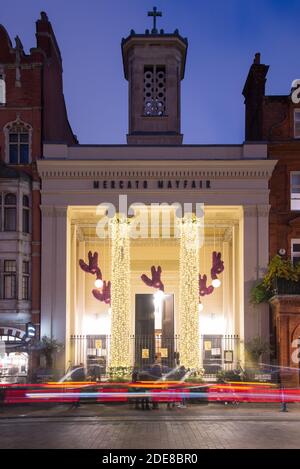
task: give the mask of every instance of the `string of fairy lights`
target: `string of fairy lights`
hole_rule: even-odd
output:
[[[181,363],[187,368],[194,369],[198,369],[200,360],[199,349],[195,344],[199,344],[199,288],[198,284],[199,264],[199,222],[197,218],[191,215],[178,220],[180,232],[179,280],[179,300],[180,322],[180,351]]]
[[[111,335],[110,368],[122,367],[127,368],[131,367],[129,339],[130,335],[131,296],[130,289],[130,227],[128,219],[124,216],[116,214],[110,221],[111,237],[111,309]]]

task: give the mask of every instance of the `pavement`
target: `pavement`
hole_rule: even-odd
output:
[[[0,448],[14,449],[19,448],[41,448],[58,449],[62,448],[111,449],[190,449],[195,448],[199,449],[260,448],[300,448],[300,405],[290,404],[287,412],[280,412],[280,406],[275,404],[240,404],[237,408],[230,405],[216,404],[190,405],[186,408],[175,408],[169,411],[164,404],[157,410],[136,410],[125,405],[83,404],[78,408],[73,408],[68,404],[48,406],[17,406],[2,408],[0,412]]]
[[[38,404],[16,405],[7,405],[0,408],[0,422],[2,419],[21,418],[43,418],[47,419],[66,418],[92,418],[96,420],[156,420],[158,419],[201,420],[295,420],[300,421],[300,404],[288,404],[288,412],[281,412],[281,408],[280,404],[268,404],[262,403],[258,404],[242,403],[236,407],[229,404],[227,405],[215,403],[205,404],[190,404],[185,408],[180,408],[176,407],[169,410],[165,404],[160,404],[159,409],[144,410],[140,409],[136,410],[133,405],[123,404],[81,404],[75,409],[71,404]]]

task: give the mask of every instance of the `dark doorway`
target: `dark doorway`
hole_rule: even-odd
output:
[[[175,363],[175,353],[177,350],[177,345],[174,339],[174,298],[172,294],[165,294],[160,303],[159,312],[157,309],[157,302],[155,306],[153,294],[136,294],[135,305],[135,363],[140,367],[146,368],[156,362],[160,362],[162,365],[173,368]]]
[[[153,295],[149,294],[137,294],[135,297],[135,362],[140,368],[154,363],[155,359],[155,317],[154,313],[155,309],[153,299]]]

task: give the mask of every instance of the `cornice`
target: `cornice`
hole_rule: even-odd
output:
[[[95,160],[48,160],[44,159],[37,162],[37,166],[41,178],[46,179],[67,179],[74,178],[97,179],[120,179],[124,178],[165,179],[174,179],[178,178],[195,179],[203,178],[210,179],[246,178],[247,179],[257,178],[262,179],[270,178],[276,162],[275,160],[214,160],[210,161],[206,160],[190,160],[186,161],[170,160],[166,161],[150,160],[143,160],[139,161],[133,160],[121,161],[115,160],[111,161]]]

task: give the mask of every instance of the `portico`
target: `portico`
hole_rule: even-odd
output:
[[[138,295],[153,295],[156,290],[144,284],[140,278],[142,274],[150,275],[151,265],[161,266],[165,295],[170,297],[173,305],[161,329],[151,326],[162,342],[162,334],[177,337],[176,350],[187,366],[203,366],[204,344],[210,337],[239,336],[239,359],[243,360],[243,343],[255,335],[268,336],[268,311],[265,306],[253,307],[249,302],[249,293],[252,285],[262,274],[268,262],[268,181],[276,162],[266,160],[266,145],[149,147],[129,146],[83,146],[44,145],[45,158],[37,163],[42,183],[42,335],[48,335],[66,344],[64,361],[72,360],[70,337],[74,335],[110,336],[110,348],[106,347],[106,360],[108,365],[113,360],[113,366],[132,366],[137,361],[136,348],[137,321]],[[204,204],[203,233],[203,244],[199,245],[191,262],[179,261],[182,250],[182,232],[177,238],[174,234],[174,219],[171,214],[170,237],[165,237],[160,230],[157,236],[128,236],[127,247],[117,246],[117,234],[100,239],[97,232],[97,226],[104,203],[115,208],[115,216],[120,212],[119,195],[126,196],[128,210],[125,222],[137,219],[137,209],[129,208],[136,203],[149,207],[153,204],[168,204],[167,211],[172,212],[171,204],[188,205],[189,211],[196,213],[196,204]],[[111,302],[98,301],[92,294],[95,279],[79,268],[79,259],[87,260],[89,251],[99,253],[99,262],[104,279],[111,282]],[[211,255],[213,251],[221,252],[225,268],[220,277],[222,284],[211,294],[200,298],[204,309],[199,311],[198,274],[206,274],[210,285]],[[118,265],[129,272],[124,284],[124,276],[118,274]],[[115,257],[121,248],[125,254],[125,264]],[[147,347],[140,345],[140,354],[151,353],[152,345]],[[184,213],[175,219],[181,221]],[[162,230],[161,219],[157,223]],[[189,300],[183,298],[186,293]]]

